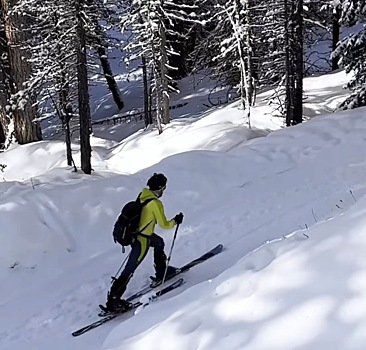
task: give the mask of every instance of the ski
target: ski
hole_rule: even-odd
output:
[[[183,266],[179,268],[177,273],[169,276],[165,281],[166,282],[179,275],[189,270],[193,267],[209,259],[222,252],[223,248],[224,248],[222,244],[219,244],[199,257],[189,262]],[[102,311],[99,315],[104,318],[102,318],[98,321],[95,322],[72,333],[73,336],[78,336],[105,323],[138,307],[143,304],[139,301],[133,303],[133,306],[124,312],[116,314],[106,314]],[[161,285],[157,285],[153,287],[149,285],[125,299],[130,302],[148,293]],[[183,284],[184,280],[181,278],[156,293],[156,297],[163,295],[176,288]]]
[[[165,281],[166,282],[179,275],[189,270],[193,267],[209,259],[222,252],[223,248],[224,248],[222,244],[219,244],[213,248],[205,253],[201,256],[189,262],[183,266],[179,268],[178,269],[177,273],[168,276]],[[161,284],[157,285],[154,286],[150,285],[149,285],[132,295],[128,298],[126,300],[130,302],[131,301],[142,296],[143,295],[160,286]]]
[[[119,313],[114,313],[108,314],[99,320],[80,329],[73,332],[72,333],[73,337],[79,336],[113,319],[139,307],[139,306],[146,305],[139,301],[135,301],[129,309],[123,312]],[[159,297],[177,288],[183,284],[184,280],[181,278],[159,291],[151,298],[152,301],[156,300]]]

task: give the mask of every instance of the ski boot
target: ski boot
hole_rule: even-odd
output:
[[[132,308],[132,303],[129,302],[125,300],[115,296],[108,295],[108,299],[106,305],[106,307],[103,307],[102,310],[107,313],[122,313],[127,311]]]
[[[172,278],[180,272],[180,269],[172,266],[168,266],[167,271],[164,282]],[[150,279],[153,281],[150,284],[151,287],[154,288],[162,284],[164,276],[163,275],[159,276],[158,277],[157,273],[155,277],[151,276],[150,275]]]

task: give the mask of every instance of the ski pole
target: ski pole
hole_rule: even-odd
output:
[[[168,268],[172,253],[175,242],[177,235],[177,234],[180,224],[178,224],[175,230],[175,231],[171,247],[169,255],[166,261],[166,266],[164,274],[162,281],[162,285],[165,281],[166,277]]]
[[[113,276],[111,277],[112,281],[111,283],[117,279],[116,277],[122,269],[125,264],[131,253],[131,251],[122,263],[120,267],[114,277]]]

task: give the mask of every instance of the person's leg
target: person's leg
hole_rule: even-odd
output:
[[[162,280],[164,276],[164,274],[166,267],[166,262],[167,258],[165,253],[164,250],[165,244],[163,238],[154,233],[151,237],[150,240],[150,246],[154,248],[154,266],[156,273],[156,279],[158,280]]]
[[[121,298],[125,291],[129,282],[135,271],[138,266],[146,256],[148,249],[148,245],[140,242],[139,240],[135,240],[131,247],[131,252],[129,256],[128,260],[120,276],[114,281],[108,294],[107,308],[113,309],[116,306],[121,305]]]
[[[166,267],[167,258],[164,249],[165,244],[163,238],[157,235],[158,234],[153,234],[151,237],[150,242],[150,246],[154,248],[154,265],[156,273],[156,274],[155,278],[156,282],[160,281],[163,279]],[[173,275],[177,272],[177,268],[176,268],[172,266],[168,266],[166,276],[168,277]]]

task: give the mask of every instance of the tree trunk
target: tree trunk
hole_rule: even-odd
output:
[[[2,149],[4,145],[6,138],[3,126],[1,122],[1,119],[0,121],[0,149]]]
[[[66,151],[67,159],[67,164],[70,166],[74,166],[75,172],[77,171],[72,155],[71,140],[70,120],[71,120],[73,113],[71,105],[68,100],[69,92],[69,88],[68,84],[65,80],[63,72],[61,75],[61,82],[62,89],[60,95],[60,104],[59,113],[62,123],[65,134]]]
[[[144,99],[144,117],[145,125],[146,127],[151,124],[152,124],[152,117],[150,112],[149,114],[149,92],[148,81],[147,72],[146,59],[144,55],[142,57],[143,83]]]
[[[27,60],[29,57],[28,53],[20,48],[25,39],[25,33],[22,29],[22,25],[26,25],[24,17],[16,13],[11,13],[10,11],[17,1],[14,0],[0,0],[2,14],[5,18],[5,32],[7,51],[5,54],[9,63],[9,76],[8,81],[10,85],[9,90],[12,95],[23,89],[23,85],[29,78],[31,67]],[[35,99],[31,96],[27,96],[27,101],[22,100],[18,97],[15,98],[14,104],[16,105],[12,112],[12,116],[14,119],[14,134],[17,140],[20,144],[24,144],[41,140],[42,136],[39,122],[32,122],[37,116],[36,107],[34,107]],[[22,108],[18,107],[21,102]]]
[[[162,16],[160,26],[160,65],[160,72],[162,103],[162,122],[167,125],[170,121],[169,110],[169,88],[167,67],[168,61],[166,47],[167,43],[166,42],[166,31],[163,22],[163,18]]]
[[[249,110],[248,115],[250,119],[250,107],[254,106],[254,94],[255,86],[253,76],[254,65],[253,62],[253,57],[254,49],[251,38],[252,36],[252,13],[251,15],[252,9],[252,1],[248,0],[245,5],[245,34],[246,54],[247,76],[248,85],[247,89],[248,97]]]
[[[303,0],[295,0],[294,17],[293,23],[294,27],[293,33],[294,37],[293,43],[294,41],[293,49],[295,50],[294,55],[295,62],[294,67],[294,108],[293,125],[297,124],[302,123],[303,109],[303,68],[304,70],[303,56]]]
[[[286,118],[286,125],[291,126],[294,114],[293,109],[293,100],[292,102],[293,94],[293,75],[291,58],[291,47],[292,43],[291,36],[291,27],[292,25],[290,17],[288,1],[293,1],[291,0],[284,0],[284,33],[285,55],[285,74],[286,78],[285,80],[286,96],[285,100]]]
[[[97,51],[102,67],[106,81],[111,92],[114,100],[119,110],[123,109],[124,105],[118,86],[115,79],[114,78],[110,64],[108,60],[107,53],[105,47],[104,47],[102,42],[98,37],[98,42]]]
[[[284,0],[285,10],[285,48],[286,52],[285,56],[286,74],[286,125],[289,126],[298,124],[302,122],[302,114],[303,104],[302,100],[303,88],[303,0]]]
[[[75,172],[77,171],[72,155],[71,139],[70,122],[70,117],[67,113],[64,126],[65,136],[66,149],[67,159],[67,164],[74,167]]]
[[[103,31],[98,21],[99,20],[94,20],[95,31],[89,35],[93,38],[92,42],[95,47],[100,60],[104,75],[107,82],[108,87],[112,94],[114,100],[119,110],[123,109],[124,105],[121,94],[115,79],[114,78],[112,70],[109,62],[105,44],[103,39],[104,35]],[[87,7],[94,8],[96,4],[94,0],[84,0]]]
[[[78,89],[79,114],[80,124],[80,136],[81,158],[81,168],[85,174],[91,174],[92,169],[91,166],[91,148],[90,144],[91,122],[88,87],[87,66],[86,43],[85,30],[82,15],[84,8],[84,0],[76,0],[75,4],[76,8],[77,26],[76,41],[77,63]]]
[[[149,85],[148,106],[148,111],[150,119],[150,123],[153,124],[154,120],[153,115],[153,85],[152,83],[154,79],[154,76],[153,71],[150,71],[150,76],[148,80],[149,81]]]
[[[74,166],[76,172],[75,164],[72,156],[71,139],[70,122],[72,115],[72,110],[71,106],[67,101],[68,92],[68,88],[65,86],[62,90],[60,96],[60,111],[59,109],[60,116],[65,134],[66,151],[67,159],[67,164],[70,166]]]
[[[156,115],[156,122],[159,134],[163,133],[162,124],[162,108],[163,110],[162,103],[162,92],[160,80],[161,78],[160,72],[157,69],[157,67],[154,67],[153,70],[154,75],[153,80],[154,78],[155,95]]]
[[[60,88],[59,95],[59,103],[55,106],[62,124],[63,129],[65,134],[66,154],[67,160],[67,164],[74,167],[75,172],[77,172],[76,166],[72,156],[71,139],[70,121],[73,115],[72,104],[70,100],[70,87],[69,82],[66,77],[66,73],[67,69],[65,65],[64,61],[60,60],[58,62],[59,67],[58,70],[58,76],[59,80],[57,86],[61,87]],[[62,52],[63,48],[60,42],[56,47],[58,57],[62,57]],[[55,22],[56,24],[59,20],[58,14],[55,14]],[[59,37],[63,33],[57,33]]]
[[[332,51],[334,51],[335,50],[340,39],[340,26],[339,22],[341,14],[341,10],[339,5],[337,5],[334,10],[333,15],[332,36]],[[336,70],[339,69],[338,62],[338,57],[333,57],[332,60],[332,70]]]
[[[5,138],[1,144],[5,142],[8,131],[8,125],[10,120],[7,112],[6,111],[6,107],[10,98],[10,84],[9,80],[10,76],[10,69],[9,65],[7,39],[5,31],[5,19],[3,7],[3,3],[1,1],[0,16],[0,116],[1,134],[2,132],[1,139]]]

